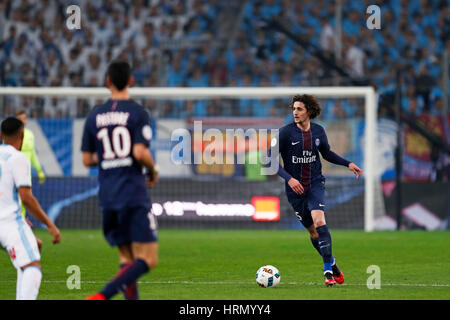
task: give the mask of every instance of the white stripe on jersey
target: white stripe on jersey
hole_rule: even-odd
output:
[[[17,213],[21,211],[20,199],[18,193],[18,188],[22,186],[31,186],[31,167],[30,162],[24,154],[13,147],[9,145],[0,145],[0,221],[5,219],[10,220],[17,218]]]

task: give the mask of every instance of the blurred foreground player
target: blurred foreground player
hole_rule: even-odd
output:
[[[279,150],[284,166],[279,166],[278,174],[286,181],[286,195],[298,218],[309,232],[312,244],[323,258],[324,267],[325,285],[330,286],[344,283],[344,275],[339,269],[332,254],[332,241],[325,219],[325,178],[322,174],[322,169],[319,152],[325,160],[338,165],[346,166],[359,178],[363,171],[353,163],[343,158],[331,151],[324,128],[317,124],[310,121],[319,115],[321,111],[320,105],[312,95],[297,95],[292,98],[291,107],[295,121],[281,128],[279,134]]]
[[[12,262],[17,271],[16,300],[33,300],[37,299],[42,276],[40,261],[40,254],[34,234],[21,213],[21,201],[35,218],[47,226],[48,231],[53,236],[52,243],[60,243],[60,231],[47,216],[32,193],[31,186],[30,162],[20,150],[22,145],[24,134],[24,124],[17,118],[11,117],[4,120],[1,125],[1,137],[4,144],[0,145],[0,245],[8,251]]]
[[[16,118],[23,122],[24,126],[24,136],[22,146],[20,151],[29,159],[32,166],[38,174],[39,179],[39,183],[42,184],[45,182],[46,178],[37,155],[35,145],[35,139],[34,135],[32,131],[26,128],[27,124],[27,115],[25,110],[21,109],[16,112]],[[22,210],[21,212],[25,219],[28,224],[32,227],[32,223],[26,216],[26,210],[22,202]],[[42,240],[37,237],[36,236],[36,240],[38,244],[39,251],[42,251]],[[31,176],[31,170],[30,173]]]
[[[134,79],[131,75],[130,65],[126,62],[117,61],[111,63],[108,68],[106,78],[106,84],[111,92],[110,98],[103,104],[96,106],[87,117],[84,129],[81,149],[82,153],[83,164],[88,167],[99,166],[99,200],[102,211],[103,223],[103,231],[106,239],[111,246],[117,246],[119,251],[120,271],[100,292],[86,298],[86,300],[104,300],[109,299],[119,292],[123,292],[126,300],[138,300],[137,279],[157,265],[157,253],[158,249],[156,220],[151,211],[151,201],[147,191],[147,186],[153,186],[157,181],[158,176],[149,148],[151,137],[150,119],[143,107],[130,99],[128,88],[133,85]],[[149,171],[147,182],[143,172],[143,166]]]

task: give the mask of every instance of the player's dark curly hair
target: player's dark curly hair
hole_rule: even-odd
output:
[[[304,104],[311,120],[319,116],[321,112],[321,108],[318,102],[313,95],[304,94],[302,95],[297,95],[293,96],[293,97],[290,104],[290,108],[293,109],[293,106],[296,101],[301,102]]]

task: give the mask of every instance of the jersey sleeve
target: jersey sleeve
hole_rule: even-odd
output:
[[[132,129],[133,142],[134,144],[141,143],[147,146],[148,147],[150,147],[150,142],[152,138],[152,130],[150,126],[150,118],[148,114],[145,110],[142,109],[142,111],[138,113],[138,115],[135,126]]]
[[[319,147],[319,150],[325,160],[334,164],[345,166],[348,166],[351,162],[343,158],[332,151],[328,142],[327,136],[325,132],[326,131],[322,129],[322,135]]]
[[[286,181],[288,181],[293,177],[281,166],[280,155],[284,152],[286,143],[286,139],[285,130],[281,129],[278,136],[273,138],[272,139],[271,143],[271,147],[269,150],[269,158],[271,158],[272,154],[274,154],[278,162],[278,167],[277,174]]]
[[[90,117],[88,117],[85,122],[84,127],[82,139],[81,150],[83,152],[87,152],[94,153],[96,150],[96,138],[90,130],[89,127],[90,121]]]
[[[22,152],[16,156],[12,157],[10,160],[14,182],[16,188],[23,187],[32,187],[31,174],[31,166],[30,162],[26,156]]]
[[[280,155],[284,154],[287,151],[286,146],[288,146],[289,141],[288,140],[288,135],[287,130],[286,128],[282,128],[279,133],[279,137],[278,141],[279,145],[279,151]]]

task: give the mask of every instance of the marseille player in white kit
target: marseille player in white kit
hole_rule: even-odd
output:
[[[31,192],[31,168],[29,159],[20,151],[24,134],[24,124],[16,118],[11,117],[4,120],[1,124],[1,137],[4,144],[0,145],[0,245],[7,250],[14,266],[18,271],[16,291],[16,300],[33,300],[37,299],[42,276],[40,261],[40,254],[34,234],[21,213],[21,201],[31,214],[41,222],[47,226],[48,230],[53,237],[52,243],[60,243],[60,233],[58,229],[41,208],[37,200]]]

